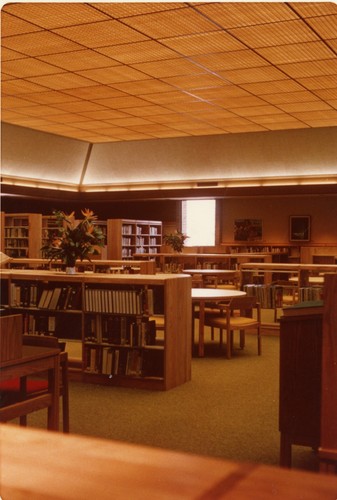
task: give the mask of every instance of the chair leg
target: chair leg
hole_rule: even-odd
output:
[[[226,355],[227,359],[229,359],[231,358],[232,346],[232,332],[229,330],[227,330],[226,337]]]
[[[68,371],[68,358],[63,362],[62,367],[62,410],[63,428],[63,432],[65,433],[69,433],[69,394]]]
[[[243,350],[245,346],[245,332],[244,330],[240,330],[240,349],[242,349]]]
[[[258,350],[258,355],[261,355],[262,350],[261,339],[261,330],[260,326],[258,326],[257,333]]]

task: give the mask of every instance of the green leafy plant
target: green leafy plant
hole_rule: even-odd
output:
[[[188,236],[179,231],[176,231],[176,232],[168,234],[163,236],[164,242],[167,245],[171,246],[174,251],[178,252],[182,252],[183,248],[185,244],[185,240],[189,237]]]
[[[57,225],[58,227],[55,234],[54,233],[47,244],[41,248],[43,257],[52,260],[61,260],[68,267],[74,267],[77,259],[82,260],[86,259],[90,261],[92,256],[100,254],[100,247],[104,247],[104,236],[100,228],[93,223],[98,218],[91,210],[87,209],[81,211],[84,219],[76,221],[74,212],[68,215],[62,211],[54,211],[53,214],[56,218]]]

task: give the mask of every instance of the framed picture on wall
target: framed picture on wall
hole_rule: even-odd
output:
[[[310,216],[290,216],[290,223],[289,225],[290,233],[289,237],[290,241],[310,241],[311,223]]]
[[[236,219],[234,222],[234,241],[262,241],[262,219]]]

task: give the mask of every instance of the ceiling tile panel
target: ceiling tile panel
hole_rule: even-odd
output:
[[[91,50],[82,50],[65,53],[48,55],[39,57],[40,60],[56,66],[62,69],[74,72],[77,71],[89,69],[115,66],[119,65],[119,62]]]
[[[28,56],[34,57],[43,55],[61,53],[77,50],[82,48],[80,45],[48,31],[38,31],[40,32],[7,37],[2,39],[2,43],[4,47],[14,50]]]
[[[241,69],[233,71],[219,71],[219,74],[233,83],[238,85],[247,83],[252,82],[263,82],[276,81],[288,78],[280,70],[272,66],[257,68]]]
[[[132,82],[114,83],[113,88],[124,92],[133,95],[140,95],[140,96],[149,94],[157,92],[167,92],[172,90],[172,86],[169,84],[159,80],[153,79],[148,78],[148,79],[140,81]]]
[[[334,57],[333,51],[323,42],[306,42],[308,43],[289,44],[282,46],[272,47],[257,49],[257,52],[267,60],[273,64],[281,64],[327,59]]]
[[[122,44],[123,43],[135,42],[139,41],[146,40],[148,37],[135,30],[126,26],[118,21],[112,20],[96,23],[74,26],[52,30],[57,34],[65,38],[89,48],[96,48]]]
[[[151,38],[160,39],[176,36],[180,36],[218,30],[219,29],[216,24],[206,19],[205,17],[189,7],[176,10],[169,10],[161,12],[157,12],[150,14],[126,18],[123,21],[128,25],[142,33],[144,33]]]
[[[129,64],[133,64],[145,62],[163,60],[177,57],[176,52],[153,40],[149,40],[143,42],[131,43],[98,49],[97,51],[114,59],[120,63]]]
[[[60,69],[56,67],[33,58],[18,59],[20,60],[4,61],[2,63],[2,70],[8,74],[20,78],[24,78],[34,76],[55,74],[60,73]]]
[[[193,4],[196,9],[211,19],[220,24],[223,28],[227,29],[244,26],[250,26],[289,20],[296,18],[296,14],[283,3],[253,2],[229,2],[224,5],[220,2],[216,3],[204,4]]]
[[[124,3],[117,3],[115,4],[95,2],[95,7],[103,12],[109,14],[112,18],[120,19],[129,17],[133,17],[139,15],[168,10],[175,10],[180,9],[184,7],[184,3],[180,3],[168,2],[170,3],[161,2],[145,3],[147,2],[131,3],[126,2]]]
[[[28,94],[32,92],[43,92],[46,90],[43,86],[30,82],[26,80],[17,79],[13,79],[9,82],[1,82],[1,89],[3,94],[20,96],[21,95]]]
[[[24,20],[12,15],[8,14],[7,9],[8,6],[4,6],[1,13],[1,29],[3,38],[10,36],[18,35],[40,31],[41,31],[41,28]]]
[[[33,83],[36,83],[50,89],[56,90],[60,90],[71,89],[79,87],[91,86],[94,85],[94,82],[75,74],[67,73],[58,73],[57,75],[49,76],[43,76],[27,78],[27,80]]]
[[[245,45],[226,32],[222,31],[214,31],[212,32],[200,33],[193,35],[175,37],[163,39],[161,43],[174,50],[178,53],[185,56],[191,56],[209,54],[227,51],[235,51],[245,49]]]
[[[230,30],[231,34],[252,48],[258,48],[282,45],[285,45],[291,43],[298,43],[314,41],[319,41],[319,37],[301,20],[295,20],[286,22],[265,24]]]
[[[151,76],[155,78],[163,78],[172,76],[185,75],[194,75],[200,73],[202,73],[202,69],[198,65],[194,64],[188,60],[181,58],[179,59],[174,59],[166,60],[164,65],[162,61],[156,62],[151,62],[133,65],[133,68],[143,72],[145,74]]]
[[[337,75],[337,56],[333,59],[328,59],[320,61],[307,62],[292,64],[281,65],[278,67],[288,75],[296,79],[300,78],[313,77],[325,75]]]
[[[310,18],[324,15],[337,14],[337,4],[332,1],[326,2],[298,2],[290,3],[291,8],[294,9],[297,13],[305,18]]]
[[[301,103],[306,102],[319,101],[319,98],[315,96],[315,95],[308,91],[302,91],[278,93],[269,95],[263,95],[263,99],[266,101],[276,105],[282,104],[293,103]]]
[[[307,19],[308,24],[323,38],[328,40],[337,38],[336,37],[337,12],[335,15],[326,16],[310,18]]]
[[[116,66],[102,68],[92,69],[83,71],[79,71],[76,73],[94,81],[95,82],[99,82],[103,84],[108,84],[124,82],[142,80],[147,77],[143,73],[133,68],[126,66],[120,65]]]
[[[51,30],[60,27],[91,23],[97,21],[109,19],[109,17],[92,6],[83,3],[53,2],[48,3],[41,2],[31,3],[33,2],[8,4],[3,7],[4,11],[12,14],[43,28]]]
[[[229,70],[244,68],[250,68],[262,66],[268,66],[268,62],[251,50],[241,50],[243,51],[227,52],[222,52],[213,54],[209,54],[201,56],[193,56],[192,60],[203,67],[212,70],[210,71]]]

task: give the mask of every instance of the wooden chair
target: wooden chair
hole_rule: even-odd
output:
[[[284,307],[294,305],[298,300],[298,285],[290,282],[286,280],[278,280],[272,283],[275,291],[274,294],[274,301],[275,305],[274,310],[274,320],[276,323],[278,319],[277,316],[277,310]]]
[[[62,405],[63,433],[69,433],[69,396],[68,373],[68,353],[64,351],[65,343],[59,343],[58,339],[54,337],[39,335],[26,335],[22,335],[23,345],[39,346],[46,347],[57,347],[61,349],[60,358],[61,375],[60,392],[60,397],[62,397]],[[7,399],[12,402],[21,399],[27,399],[38,394],[42,394],[48,391],[48,379],[42,376],[38,378],[27,378],[26,385],[26,392],[24,395],[21,390],[20,379],[13,379],[6,381],[0,382],[0,390],[2,394],[2,401]],[[20,417],[20,426],[27,426],[27,415]]]
[[[243,349],[245,345],[245,331],[249,329],[254,329],[257,333],[258,355],[261,355],[261,310],[260,305],[257,301],[256,297],[247,296],[243,297],[232,298],[228,304],[223,304],[221,313],[217,315],[215,314],[205,315],[205,325],[209,326],[213,329],[219,329],[220,333],[220,348],[223,344],[223,331],[226,330],[226,356],[229,360],[232,354],[233,342],[233,332],[237,329],[240,333],[240,348]]]

